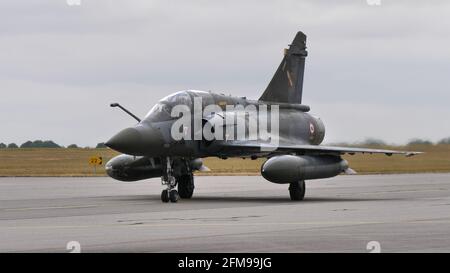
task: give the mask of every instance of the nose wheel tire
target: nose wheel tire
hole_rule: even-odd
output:
[[[167,203],[170,201],[169,196],[168,190],[163,190],[161,194],[161,198],[162,202]]]
[[[178,202],[178,201],[180,197],[177,190],[172,190],[170,191],[166,189],[167,190],[163,190],[161,194],[161,198],[162,202],[166,203],[170,202],[174,203]]]
[[[174,203],[178,202],[180,196],[179,195],[177,190],[172,190],[171,192],[170,190],[169,197],[171,202]]]
[[[305,181],[303,180],[301,181],[295,182],[290,184],[289,189],[290,197],[292,201],[300,201],[304,199],[305,194],[306,190]]]

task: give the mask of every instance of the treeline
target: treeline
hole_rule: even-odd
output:
[[[80,147],[76,144],[71,144],[66,147],[57,144],[53,141],[49,140],[44,141],[40,140],[36,140],[34,141],[28,141],[20,145],[20,146],[15,143],[11,143],[7,144],[3,143],[0,143],[0,149],[7,149],[30,148],[57,148],[80,149],[82,148],[89,149],[93,147]],[[344,146],[399,146],[397,145],[392,145],[382,140],[373,138],[368,138],[363,141],[361,141],[350,143],[345,142],[335,143],[329,145]],[[405,146],[420,145],[431,145],[450,144],[450,137],[446,137],[435,143],[429,140],[416,138],[409,141]],[[103,148],[107,148],[103,142],[96,144],[96,149]]]
[[[397,145],[393,145],[386,142],[380,139],[372,138],[368,138],[363,141],[360,141],[352,143],[340,142],[342,143],[335,143],[332,145],[347,146],[399,146]],[[407,142],[406,146],[423,145],[435,145],[450,144],[450,137],[448,137],[440,140],[436,142],[433,142],[429,140],[417,138],[411,139],[411,140]]]
[[[44,141],[40,140],[37,140],[33,141],[27,141],[19,146],[15,143],[11,143],[7,144],[3,143],[0,143],[0,149],[18,149],[23,148],[21,149],[32,148],[67,148],[71,149],[86,148],[88,149],[92,147],[79,147],[78,145],[74,144],[69,145],[66,147],[57,144],[53,141],[49,140]],[[106,146],[102,143],[98,143],[95,148],[106,148]]]

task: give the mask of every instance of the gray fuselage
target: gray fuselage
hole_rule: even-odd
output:
[[[240,110],[226,111],[227,107],[238,107],[245,108],[252,105],[258,112],[266,104],[262,101],[249,100],[244,97],[234,97],[209,92],[189,90],[175,93],[164,98],[155,105],[146,117],[134,127],[126,129],[118,134],[117,141],[111,140],[109,144],[117,150],[127,154],[139,156],[158,157],[170,156],[195,158],[212,156],[225,157],[242,157],[257,156],[251,151],[245,153],[231,149],[222,149],[221,141],[236,141],[250,143],[255,142],[259,143],[264,142],[259,135],[250,140],[249,125],[249,118],[247,115],[245,125],[246,139],[229,139],[210,142],[203,139],[195,139],[194,111],[194,102],[201,98],[202,110],[209,105],[219,106],[222,112],[207,116],[201,115],[202,126],[216,115],[221,117]],[[324,137],[325,129],[321,120],[307,113],[309,106],[294,104],[273,103],[267,105],[268,118],[267,123],[269,139],[278,138],[279,144],[286,144],[295,145],[310,144],[317,145],[321,143]],[[172,117],[172,109],[177,105],[186,105],[192,115],[192,128],[188,139],[177,140],[172,137],[172,127],[179,117]],[[237,121],[229,123],[224,121],[225,130],[232,128],[237,131]],[[273,105],[277,105],[278,115],[278,120],[272,120]],[[278,128],[277,133],[272,130],[272,122],[277,122]]]

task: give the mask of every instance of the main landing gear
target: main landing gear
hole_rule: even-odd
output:
[[[181,198],[186,199],[190,199],[193,195],[195,186],[194,185],[194,180],[192,172],[189,165],[184,162],[177,161],[176,168],[173,167],[173,163],[170,158],[166,158],[166,162],[164,173],[162,177],[162,185],[167,187],[161,192],[161,198],[162,202],[166,203],[170,202],[175,203]],[[178,187],[178,190],[175,188]]]
[[[292,201],[300,201],[304,199],[305,194],[306,190],[305,182],[306,181],[302,180],[301,181],[290,183],[289,189],[290,197]]]
[[[192,173],[184,175],[183,175],[177,178],[178,190],[180,197],[184,199],[190,199],[193,195],[195,186],[194,185],[194,178]]]

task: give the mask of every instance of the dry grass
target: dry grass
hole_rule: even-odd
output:
[[[360,173],[409,173],[432,172],[450,172],[450,145],[415,145],[417,146],[405,147],[381,147],[388,149],[397,149],[413,151],[422,151],[426,153],[412,157],[396,156],[394,155],[390,157],[383,155],[365,155],[357,154],[353,156],[347,155],[344,157],[349,163],[351,167]]]
[[[0,176],[105,176],[104,167],[99,166],[95,175],[94,168],[88,164],[88,159],[92,156],[102,156],[105,163],[117,153],[108,149],[0,149]],[[409,158],[401,156],[395,156],[389,157],[382,155],[356,155],[352,156],[346,155],[345,157],[349,162],[351,167],[359,173],[406,173],[429,172],[450,172],[450,145],[439,145],[431,146],[423,145],[425,146],[405,147],[382,147],[386,148],[424,151],[424,154]],[[252,160],[234,159],[223,160],[216,158],[207,158],[204,163],[213,171],[208,173],[201,173],[201,175],[259,175],[261,165],[265,159]]]
[[[94,174],[94,168],[88,164],[88,159],[93,156],[102,156],[104,163],[118,153],[107,149],[2,149],[0,152],[0,176],[93,176],[95,175],[101,176],[105,175],[104,166],[97,166],[97,174]]]

